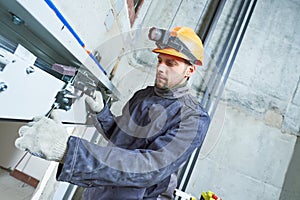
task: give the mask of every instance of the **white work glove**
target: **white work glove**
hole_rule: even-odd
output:
[[[69,136],[66,130],[63,126],[58,117],[55,109],[51,114],[50,118],[44,117],[46,116],[35,117],[33,121],[28,123],[28,125],[23,126],[19,129],[19,133],[20,137],[15,140],[15,145],[19,150],[27,151],[33,155],[40,157],[47,160],[59,162],[64,162],[64,156],[66,152],[67,148],[67,144]]]
[[[87,96],[85,100],[88,105],[92,111],[98,113],[102,110],[104,106],[103,99],[102,95],[100,91],[95,91],[94,94],[94,98],[93,98],[89,96]]]

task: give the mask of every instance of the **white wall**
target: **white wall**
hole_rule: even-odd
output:
[[[102,58],[100,62],[102,66],[109,74],[116,59],[122,52],[122,48],[124,45],[121,37],[119,37],[121,33],[129,31],[130,26],[128,16],[127,4],[122,0],[112,0],[98,1],[94,0],[82,1],[71,1],[73,0],[59,1],[55,0],[53,2],[57,7],[84,43],[86,47],[86,49],[92,52],[98,51]],[[118,38],[117,40],[113,38]]]
[[[25,124],[23,123],[4,122],[0,122],[0,139],[1,137],[0,144],[1,149],[0,154],[0,166],[5,167],[3,168],[13,169],[17,163],[19,159],[23,156],[24,152],[18,151],[14,144],[15,139],[18,137],[18,128]]]

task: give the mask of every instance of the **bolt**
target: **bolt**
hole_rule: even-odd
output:
[[[69,99],[68,98],[64,98],[62,99],[65,104],[68,104],[69,103]]]
[[[16,25],[20,25],[24,24],[24,20],[23,20],[19,17],[14,14],[12,14],[12,22]]]
[[[98,62],[100,62],[102,58],[102,56],[101,56],[99,51],[96,51],[94,54],[94,56]]]
[[[7,83],[1,82],[0,83],[0,92],[6,91],[8,87],[6,84]]]
[[[30,66],[26,68],[26,72],[27,74],[31,74],[31,73],[35,72],[35,69],[31,66]]]

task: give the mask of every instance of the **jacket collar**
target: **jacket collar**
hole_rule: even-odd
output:
[[[154,86],[154,90],[155,94],[164,98],[171,99],[175,99],[183,96],[190,92],[188,86],[187,88],[187,83],[184,83],[174,88],[170,89],[163,89],[155,87]]]

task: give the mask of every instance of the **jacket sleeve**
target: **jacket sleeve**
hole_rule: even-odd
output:
[[[57,180],[69,182],[84,187],[92,187],[104,185],[143,187],[148,187],[159,182],[178,170],[182,163],[184,163],[194,150],[202,145],[204,139],[210,122],[209,116],[203,111],[199,116],[194,115],[182,120],[178,126],[169,130],[163,135],[159,137],[150,144],[148,149],[139,149],[131,150],[119,148],[115,146],[102,147],[79,138],[71,137],[68,142],[68,149],[64,165],[60,164],[57,174]]]
[[[109,140],[114,131],[117,126],[118,126],[117,123],[119,117],[114,116],[110,110],[110,109],[107,103],[102,110],[98,113],[97,112],[96,119],[97,117],[96,128],[99,124],[101,127],[101,134],[105,136]],[[128,114],[127,110],[129,109],[129,105],[132,100],[134,101],[139,98],[144,98],[145,94],[149,94],[150,93],[145,90],[142,90],[142,92],[140,91],[136,92],[124,106],[122,112],[122,114]],[[131,116],[127,116],[125,117],[129,117]]]
[[[111,112],[108,105],[106,104],[102,110],[96,115],[97,121],[96,128],[98,123],[99,123],[101,127],[101,134],[102,134],[108,139],[110,139],[111,134],[115,127],[116,126],[115,117]]]

